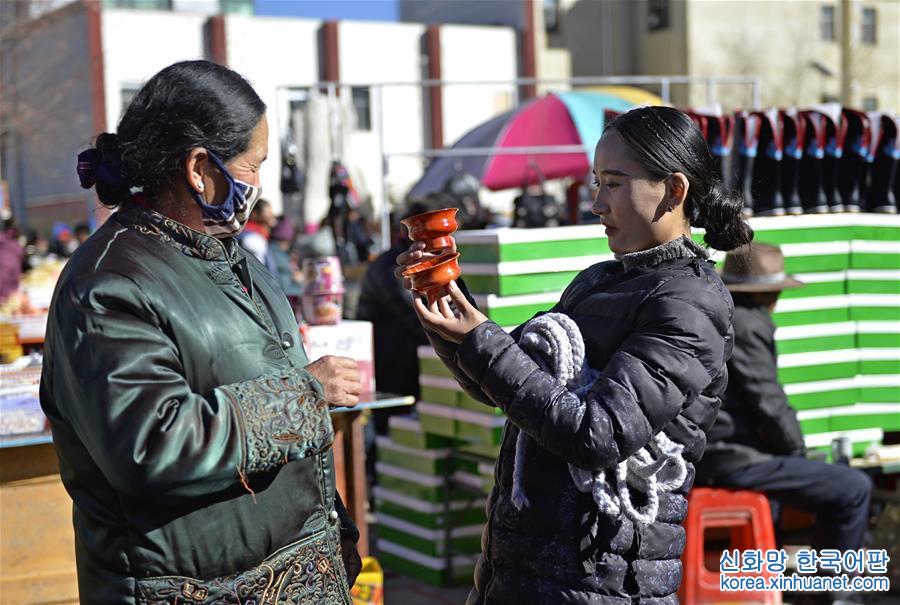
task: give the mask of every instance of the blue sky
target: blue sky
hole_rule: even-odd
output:
[[[397,0],[255,0],[255,11],[257,15],[292,16],[319,19],[396,21],[398,17],[398,11]]]

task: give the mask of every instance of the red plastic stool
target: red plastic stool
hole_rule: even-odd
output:
[[[699,605],[724,602],[737,603],[755,602],[770,605],[782,605],[781,593],[775,592],[720,592],[720,573],[711,571],[705,566],[704,534],[708,528],[728,528],[731,540],[730,549],[744,550],[755,549],[765,550],[777,548],[769,503],[766,497],[756,492],[703,488],[695,488],[689,494],[687,515],[684,523],[686,542],[682,557],[683,575],[679,596],[682,605]],[[769,577],[775,574],[767,573],[764,566],[760,573],[739,573],[728,575]],[[721,553],[716,553],[717,560]]]

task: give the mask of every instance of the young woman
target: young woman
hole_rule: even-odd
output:
[[[685,114],[667,107],[646,107],[630,111],[612,122],[597,145],[594,164],[596,195],[593,212],[600,216],[616,259],[592,266],[578,275],[551,311],[575,322],[592,378],[583,384],[562,381],[520,346],[521,327],[509,335],[479,312],[455,283],[448,297],[428,307],[417,299],[414,305],[436,351],[466,391],[487,404],[500,407],[509,417],[496,466],[496,486],[488,502],[488,520],[469,604],[674,604],[681,577],[680,555],[686,538],[680,524],[686,512],[685,495],[693,483],[692,463],[704,452],[705,432],[714,421],[727,379],[725,364],[732,350],[732,302],[704,248],[690,240],[690,227],[706,228],[705,243],[725,251],[749,242],[753,233],[741,216],[741,198],[713,178],[713,161],[703,137]],[[681,476],[665,489],[663,478],[632,475],[656,473],[646,456],[680,461]],[[415,244],[397,260],[404,267],[423,258],[422,244]],[[576,485],[578,477],[589,477],[588,485]]]

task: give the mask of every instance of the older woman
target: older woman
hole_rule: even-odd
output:
[[[333,437],[329,405],[355,405],[361,386],[354,361],[330,356],[310,364],[299,341],[293,313],[275,279],[234,241],[260,194],[259,170],[267,154],[268,135],[264,104],[241,75],[210,62],[192,61],[171,65],[149,80],[132,101],[114,134],[100,134],[95,147],[80,154],[78,171],[83,187],[95,186],[102,202],[119,210],[72,256],[57,285],[47,329],[41,403],[51,423],[64,483],[73,499],[80,596],[85,603],[225,603],[274,602],[348,604],[350,583],[341,554],[343,547],[351,577],[358,569],[353,526],[335,494],[331,447]]]

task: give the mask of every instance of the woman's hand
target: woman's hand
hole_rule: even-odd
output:
[[[361,377],[356,360],[350,358],[334,356],[325,356],[305,366],[306,370],[316,378],[322,385],[324,389],[324,398],[332,407],[354,406],[359,403],[359,396],[362,391]]]
[[[451,281],[448,286],[449,296],[444,297],[427,307],[419,296],[414,295],[414,307],[423,326],[427,329],[436,333],[446,340],[457,344],[461,343],[469,332],[489,319],[471,304],[457,285],[455,281]],[[456,314],[449,306],[451,300],[456,307]]]
[[[407,251],[399,255],[396,260],[398,267],[395,271],[395,277],[403,279],[403,287],[408,290],[411,288],[410,279],[402,276],[403,271],[427,258],[431,258],[445,254],[454,254],[457,250],[455,240],[451,237],[450,239],[452,243],[450,248],[442,249],[439,254],[429,253],[425,252],[426,246],[424,242],[413,242]]]

